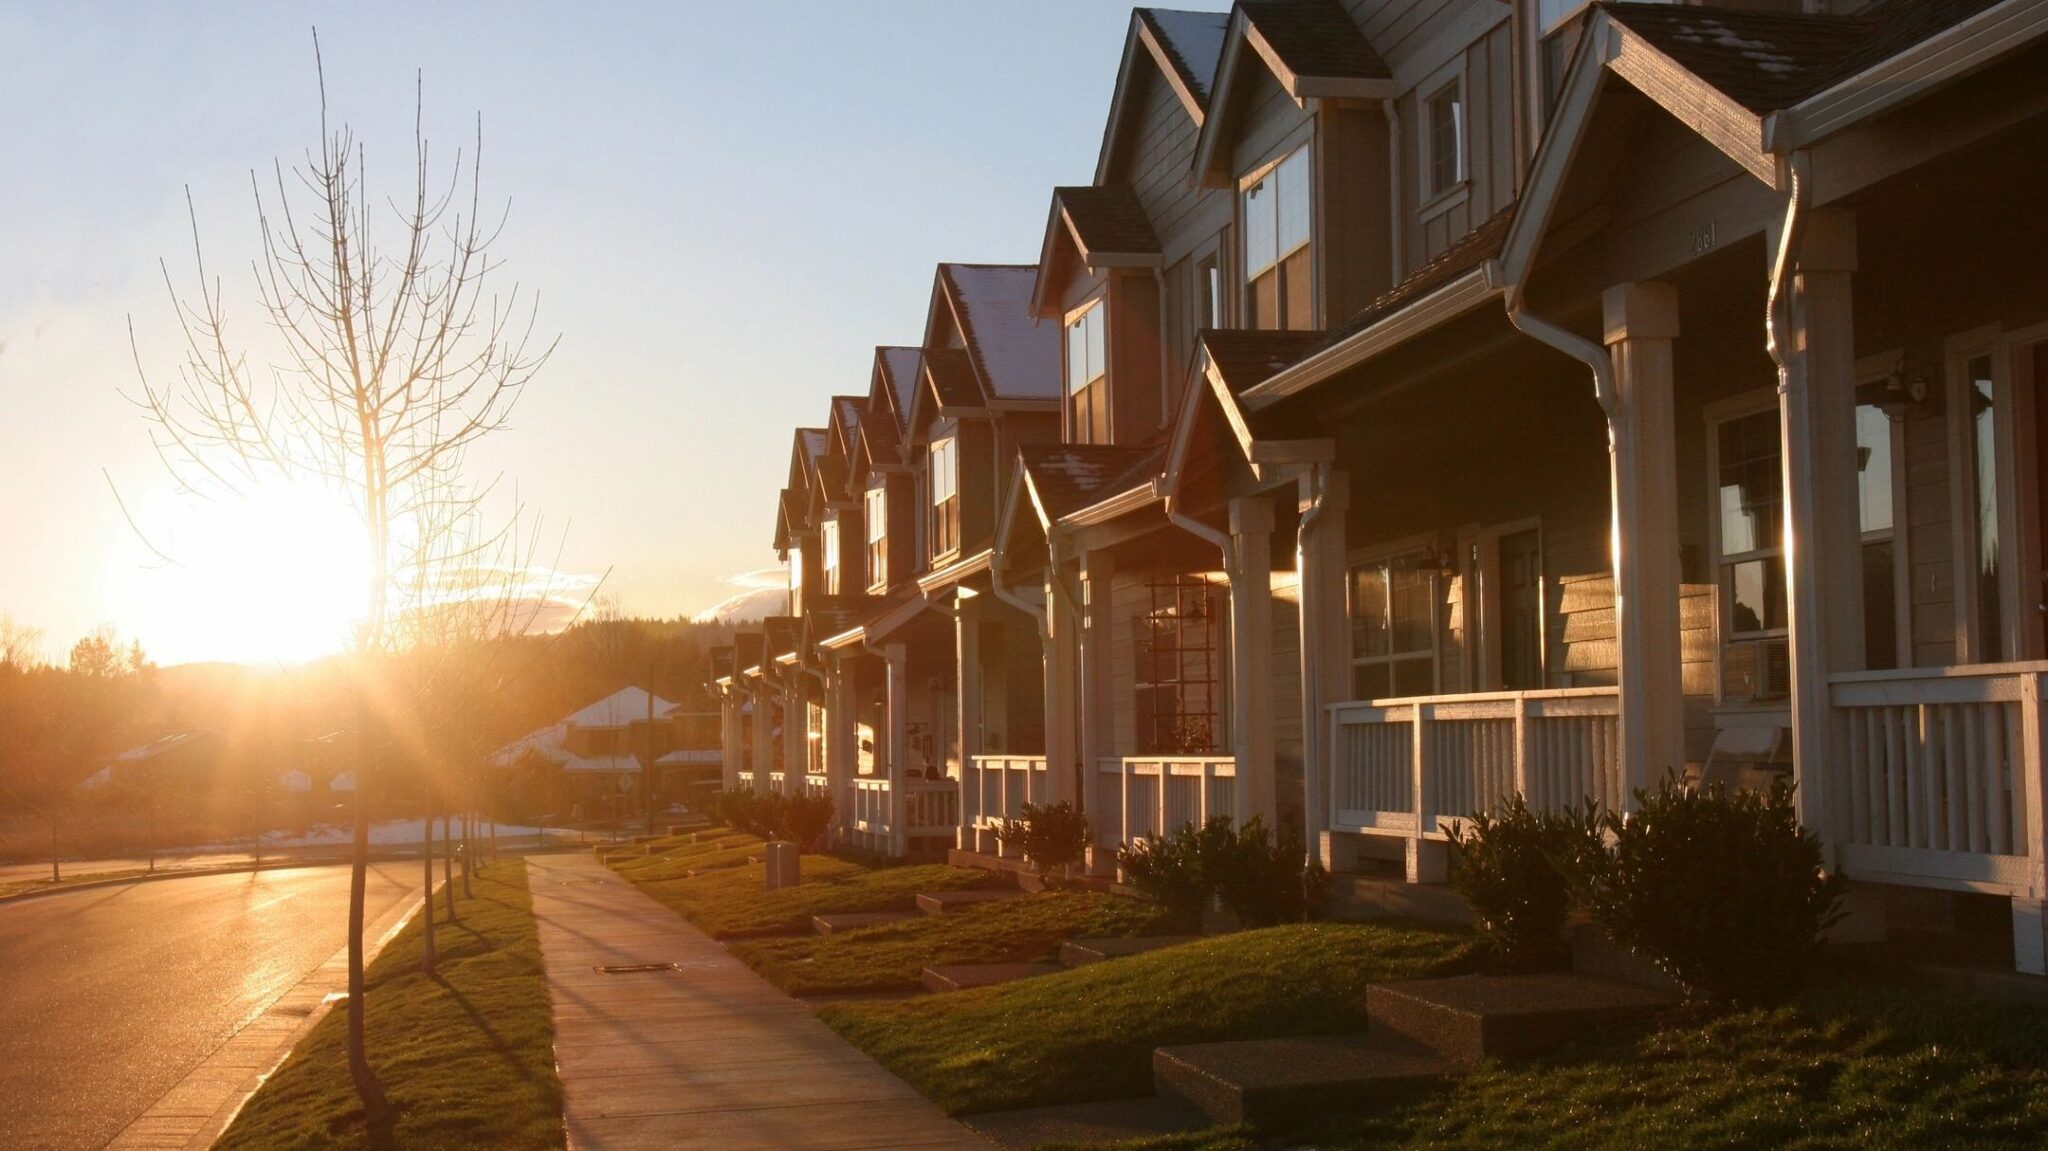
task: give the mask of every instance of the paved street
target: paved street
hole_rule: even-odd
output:
[[[330,866],[259,873],[185,878],[91,890],[0,906],[0,1147],[13,1151],[65,1151],[100,1148],[271,1003],[344,946],[349,870]],[[411,895],[419,877],[417,864],[385,863],[371,869],[366,918],[374,922]]]

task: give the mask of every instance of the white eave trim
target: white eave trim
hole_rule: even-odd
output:
[[[1329,77],[1300,75],[1290,70],[1253,22],[1245,21],[1245,40],[1260,57],[1288,95],[1300,106],[1305,106],[1310,99],[1354,99],[1367,100],[1396,98],[1403,92],[1394,78]]]
[[[1251,387],[1239,397],[1245,407],[1256,411],[1352,368],[1439,325],[1459,317],[1501,296],[1497,261],[1490,260],[1387,317]]]
[[[817,641],[817,647],[829,650],[839,650],[861,642],[865,637],[865,626],[857,626]]]
[[[1765,121],[1763,145],[1768,152],[1784,153],[1801,148],[1871,117],[1925,95],[1929,90],[1992,62],[2048,33],[2048,0],[2006,0],[1851,77],[1785,111],[1774,113]]]
[[[956,560],[942,567],[915,578],[921,593],[927,596],[954,584],[964,578],[986,571],[990,567],[992,550],[986,548],[978,552]]]
[[[1083,527],[1110,521],[1153,504],[1158,500],[1153,477],[1149,477],[1137,486],[1075,511],[1062,518],[1059,523],[1064,526]]]

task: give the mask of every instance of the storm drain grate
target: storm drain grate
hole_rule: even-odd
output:
[[[600,965],[593,968],[597,973],[610,975],[674,971],[682,970],[678,964],[671,962],[658,963],[607,965]]]

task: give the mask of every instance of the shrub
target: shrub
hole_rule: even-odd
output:
[[[1297,921],[1319,915],[1327,901],[1330,881],[1320,865],[1303,866],[1304,848],[1291,834],[1276,843],[1258,817],[1241,829],[1233,829],[1231,818],[1217,815],[1201,826],[1183,825],[1167,835],[1125,846],[1117,856],[1132,885],[1180,918],[1192,921],[1219,901],[1247,927]]]
[[[1006,822],[996,830],[998,838],[1004,845],[1019,849],[1041,879],[1048,879],[1053,870],[1080,862],[1092,836],[1084,814],[1069,801],[1049,805],[1024,804],[1021,819]]]
[[[783,830],[787,824],[787,810],[789,798],[781,793],[771,791],[759,795],[755,800],[751,815],[752,825],[745,829],[766,839],[773,840],[783,836]]]
[[[1578,875],[1603,851],[1598,810],[1590,801],[1582,808],[1560,813],[1536,813],[1517,793],[1495,813],[1470,815],[1463,830],[1448,830],[1460,865],[1451,877],[1454,888],[1470,903],[1501,965],[1514,969],[1542,969],[1560,964],[1568,952],[1562,932],[1571,908]]]
[[[714,793],[711,800],[713,814],[720,823],[737,832],[756,833],[756,811],[758,800],[751,788],[742,787],[732,790],[721,790]]]
[[[827,795],[791,795],[781,806],[781,823],[776,829],[779,834],[797,844],[800,850],[815,850],[823,839],[830,825],[834,810],[833,801]]]
[[[1844,880],[1822,872],[1823,852],[1818,838],[1799,824],[1792,802],[1793,786],[1780,780],[1766,792],[1728,791],[1720,786],[1688,792],[1667,777],[1655,794],[1636,793],[1639,811],[1627,816],[1609,812],[1603,823],[1614,844],[1589,870],[1587,885],[1593,915],[1618,943],[1643,953],[1692,994],[1723,1001],[1768,1002],[1781,999],[1797,989],[1819,934],[1838,919]]]

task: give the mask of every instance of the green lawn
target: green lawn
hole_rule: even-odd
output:
[[[1165,934],[1170,926],[1168,918],[1153,905],[1124,897],[1084,891],[1054,891],[956,910],[945,914],[825,936],[768,939],[734,944],[732,950],[776,985],[796,995],[918,989],[922,970],[930,964],[1022,962],[1056,958],[1060,941],[1078,937]]]
[[[1012,984],[904,1002],[834,1005],[820,1017],[952,1114],[1142,1095],[1150,1092],[1152,1050],[1160,1045],[1357,1029],[1364,1025],[1365,989],[1371,983],[1445,973],[1469,961],[1476,947],[1470,935],[1386,923],[1297,925],[1237,933]]]
[[[511,856],[473,877],[474,898],[457,901],[462,923],[439,927],[437,978],[419,973],[421,933],[417,918],[382,951],[367,973],[367,1030],[370,1057],[396,1111],[393,1128],[385,1132],[366,1129],[346,1064],[344,1049],[345,1008],[338,1003],[249,1102],[216,1147],[220,1151],[310,1151],[315,1148],[432,1151],[489,1147],[496,1151],[563,1148],[562,1090],[554,1069],[550,1005],[533,922],[524,860]]]
[[[1265,1133],[1237,1130],[1115,1144],[1131,1151],[1234,1151],[1311,1146],[1326,1150],[1519,1148],[1628,1151],[1644,1148],[1830,1151],[2039,1148],[2048,1140],[2048,1009],[1871,989],[1819,991],[1778,1010],[1742,1012],[1588,1046],[1545,1061],[1515,1066],[1490,1065],[1436,1093],[1354,1118]]]
[[[764,864],[730,866],[685,877],[677,867],[668,878],[642,878],[633,870],[637,863],[651,876],[653,860],[622,860],[612,865],[647,893],[715,937],[725,939],[809,932],[813,915],[832,912],[910,910],[920,892],[977,888],[1000,879],[990,872],[942,865],[879,866],[828,855],[802,856],[802,882],[795,887],[766,892]]]
[[[659,841],[650,845],[651,854],[617,860],[611,865],[622,875],[639,883],[677,878],[692,870],[708,870],[745,864],[749,856],[759,856],[765,848],[764,841],[758,837],[739,833],[725,833],[701,842]]]

